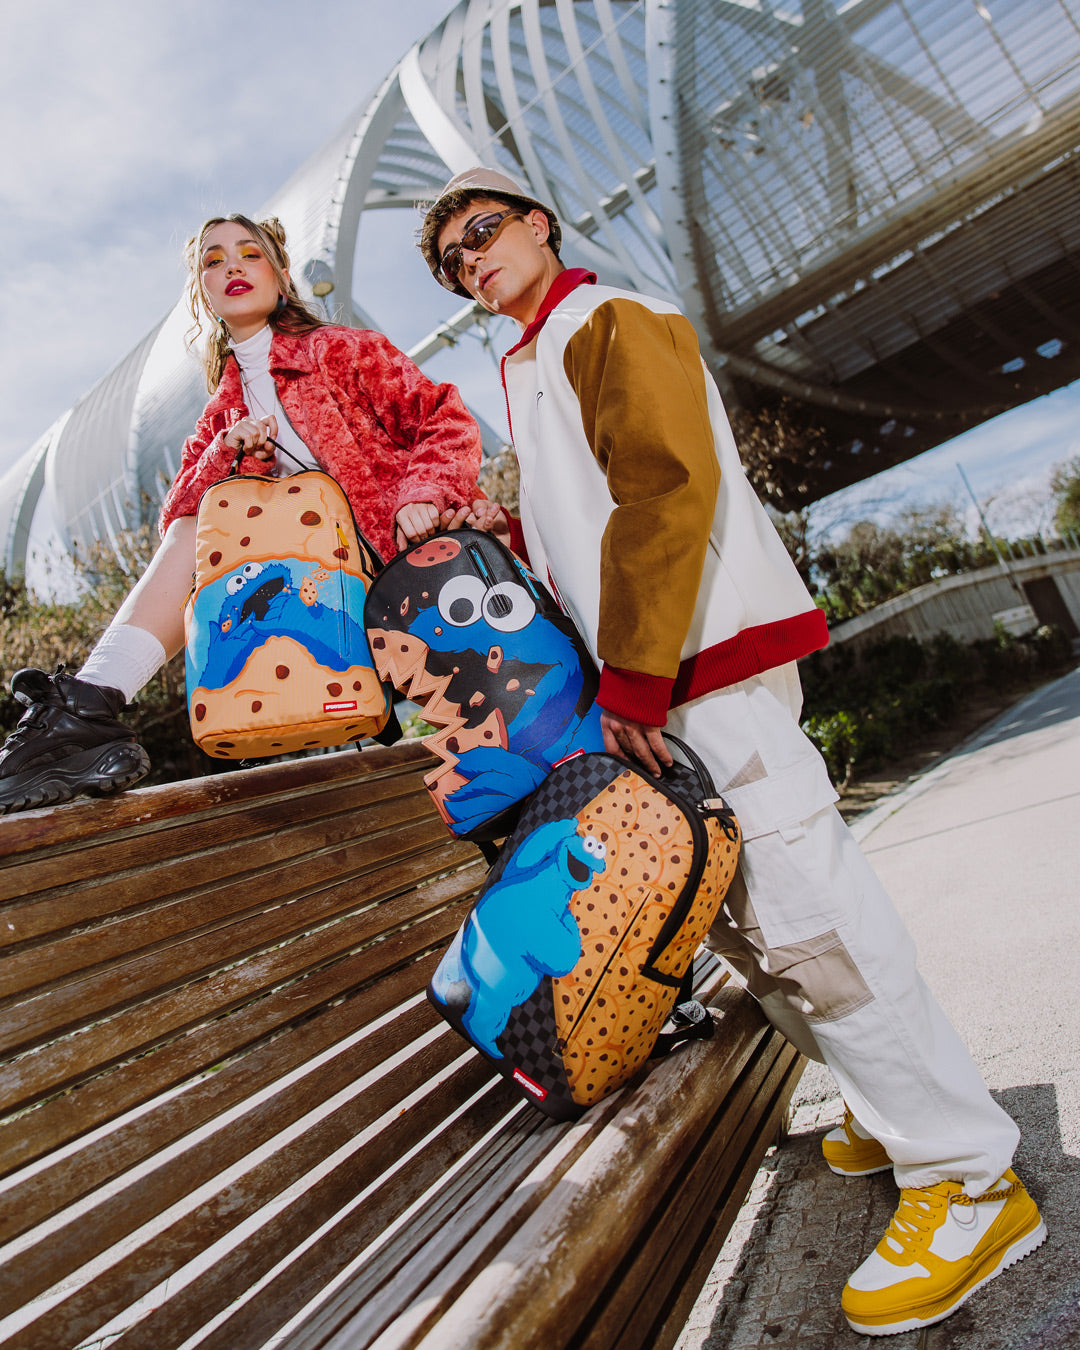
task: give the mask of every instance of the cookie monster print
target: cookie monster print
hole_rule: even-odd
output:
[[[439,981],[432,984],[432,994],[443,1003],[469,1001],[461,1019],[463,1031],[483,1052],[496,1059],[504,1057],[496,1044],[512,1010],[533,995],[543,977],[569,975],[582,955],[581,935],[569,905],[573,895],[591,885],[595,875],[604,871],[607,861],[606,845],[592,834],[580,834],[576,818],[547,822],[531,833],[507,862],[497,882],[484,893],[439,968]]]
[[[464,529],[415,547],[389,565],[373,586],[364,614],[378,674],[423,703],[427,691],[438,690],[424,705],[431,722],[451,730],[428,740],[429,747],[450,760],[461,782],[440,804],[453,831],[466,836],[535,789],[544,779],[553,763],[577,750],[603,749],[599,709],[594,702],[598,684],[597,671],[575,627],[526,567],[488,536]]]
[[[206,621],[196,624],[203,641],[189,645],[187,655],[189,688],[222,689],[240,674],[249,657],[272,636],[290,637],[305,648],[318,664],[341,673],[355,666],[371,666],[365,631],[345,612],[350,605],[356,613],[362,612],[365,591],[362,580],[345,573],[335,574],[297,559],[263,562],[254,561],[206,586],[196,599]]]

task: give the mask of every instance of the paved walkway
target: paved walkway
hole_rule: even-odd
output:
[[[995,1096],[1019,1123],[1023,1136],[1015,1166],[1041,1208],[1051,1234],[1042,1248],[994,1280],[949,1319],[933,1327],[878,1340],[851,1333],[839,1310],[839,1294],[847,1276],[881,1236],[895,1205],[896,1187],[889,1173],[861,1179],[840,1179],[826,1169],[820,1157],[820,1135],[840,1121],[842,1106],[829,1072],[813,1064],[798,1086],[791,1137],[767,1159],[679,1342],[678,1350],[735,1350],[797,1346],[799,1350],[863,1350],[876,1344],[894,1350],[1072,1350],[1080,1346],[1080,977],[1080,674],[1080,668],[1028,697],[940,765],[857,820],[854,831],[896,901],[918,944],[922,971],[967,1043]]]

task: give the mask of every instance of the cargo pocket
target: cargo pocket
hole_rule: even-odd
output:
[[[836,930],[831,930],[813,938],[768,949],[765,970],[782,992],[785,1000],[811,1024],[829,1022],[845,1017],[872,1002],[873,995]]]

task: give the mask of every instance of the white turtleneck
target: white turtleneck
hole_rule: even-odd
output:
[[[252,415],[257,418],[272,414],[277,419],[278,429],[277,441],[306,467],[319,468],[318,463],[291,426],[280,403],[274,381],[269,369],[269,356],[273,333],[269,325],[265,326],[247,340],[230,344],[239,364],[246,405]],[[299,466],[287,456],[275,456],[274,473],[283,476],[298,470]]]

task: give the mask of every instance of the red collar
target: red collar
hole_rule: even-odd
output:
[[[274,332],[268,364],[270,371],[291,371],[310,373],[315,367],[311,351],[311,336],[324,330],[320,328],[303,333]]]
[[[556,276],[543,300],[535,317],[525,328],[518,342],[507,351],[507,357],[533,341],[543,327],[549,315],[565,297],[582,284],[595,284],[597,280],[596,274],[584,268],[566,268]]]

